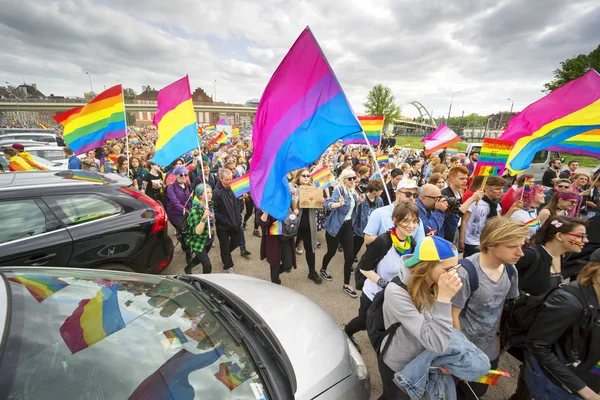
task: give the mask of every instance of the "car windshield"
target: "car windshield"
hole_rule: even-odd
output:
[[[4,273],[9,282],[11,294],[10,327],[0,365],[0,385],[10,399],[61,399],[80,397],[99,399],[157,398],[198,399],[267,399],[266,390],[247,348],[232,337],[228,330],[214,314],[210,305],[193,289],[177,281],[165,277],[78,270],[69,271],[47,270],[41,273],[37,269],[34,273],[23,271]]]

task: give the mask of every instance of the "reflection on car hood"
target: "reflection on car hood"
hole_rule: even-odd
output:
[[[198,275],[198,278],[212,282],[235,294],[255,310],[272,330],[283,347],[293,366],[297,382],[296,399],[311,399],[351,374],[347,343],[345,335],[333,318],[314,302],[306,297],[290,289],[262,280],[241,275],[223,274]]]

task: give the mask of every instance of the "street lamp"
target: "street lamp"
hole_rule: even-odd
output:
[[[217,99],[217,95],[216,86],[217,81],[215,78],[214,83],[214,100],[216,103]]]
[[[451,93],[451,98],[449,107],[448,118],[448,123],[449,125],[450,115],[451,115],[452,103],[454,95],[457,94],[462,93],[460,92],[455,92]]]
[[[510,98],[507,98],[509,99],[507,100],[512,102],[510,111],[511,115],[513,111],[514,102],[515,101]]]
[[[86,70],[85,74],[87,74],[89,79],[90,87],[90,92],[93,93],[94,93],[93,90],[91,76]]]

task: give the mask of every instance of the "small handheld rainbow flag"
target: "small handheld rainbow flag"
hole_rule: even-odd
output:
[[[235,179],[230,182],[230,186],[235,196],[235,197],[239,197],[246,193],[250,192],[250,182],[249,173]]]
[[[282,226],[281,222],[277,220],[278,221],[275,221],[269,229],[269,234],[272,236],[282,235],[283,233]]]
[[[219,371],[213,375],[221,382],[231,391],[247,380],[252,376],[249,374],[240,373],[241,370],[238,364],[230,361],[219,364]]]
[[[230,146],[231,146],[231,144],[224,133],[220,131],[214,139],[210,141],[209,145],[211,145],[216,142],[216,143],[221,144],[226,144]]]
[[[446,150],[446,154],[449,155],[454,155],[458,154],[458,147],[456,146],[451,146],[453,147],[448,147]]]
[[[359,160],[360,163],[367,163],[368,161],[368,156],[366,155],[360,155]]]
[[[529,228],[532,228],[539,227],[541,224],[538,218],[535,218],[530,220],[526,222],[525,221],[525,226]]]
[[[216,159],[217,163],[220,167],[224,166],[224,162],[221,156],[219,154]]]
[[[386,154],[382,154],[377,156],[377,162],[379,165],[383,165],[384,164],[389,163],[389,156]]]
[[[480,378],[478,378],[475,382],[479,383],[488,384],[486,385],[496,386],[498,382],[501,377],[510,377],[509,373],[505,371],[495,370],[489,370],[488,373]]]
[[[528,178],[526,178],[524,183],[523,190],[526,191],[531,191],[531,180]]]
[[[21,284],[27,289],[36,300],[40,303],[50,296],[68,285],[69,284],[57,278],[49,276],[34,274],[26,274],[8,278],[9,281]]]
[[[384,116],[357,116],[359,122],[366,136],[369,143],[373,146],[379,146],[384,123]],[[365,140],[362,132],[349,135],[343,138],[343,145],[356,144],[365,144]]]
[[[600,375],[600,360],[592,369],[590,372],[597,375]]]
[[[474,176],[502,176],[504,172],[510,153],[514,144],[512,141],[489,138],[485,138],[483,142],[476,168],[474,172]]]
[[[214,130],[216,129],[215,125],[211,124],[212,125],[208,125],[203,128],[204,133],[205,132],[210,130]]]
[[[311,174],[314,183],[317,188],[325,189],[335,184],[335,178],[331,170],[326,166],[312,172]]]

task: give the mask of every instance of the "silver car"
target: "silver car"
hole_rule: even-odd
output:
[[[98,399],[366,399],[370,396],[369,376],[362,358],[333,319],[311,300],[289,289],[254,278],[238,275],[205,275],[157,276],[98,270],[37,268],[0,268],[0,331],[5,332],[1,345],[0,382],[4,399],[59,399],[92,397]]]

